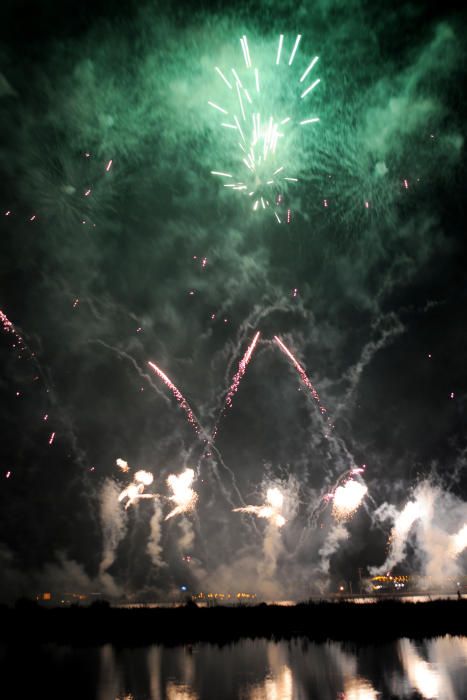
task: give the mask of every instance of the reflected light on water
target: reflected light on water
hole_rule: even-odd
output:
[[[288,666],[283,666],[275,677],[268,676],[262,684],[256,685],[250,688],[247,694],[243,696],[244,700],[293,700],[293,678],[291,670]]]
[[[99,700],[225,700],[232,698],[243,700],[384,700],[391,698],[429,700],[467,700],[467,637],[446,636],[417,641],[406,639],[374,645],[360,645],[336,642],[319,643],[304,639],[275,641],[259,640],[244,640],[222,647],[207,643],[174,647],[154,646],[138,648],[115,648],[110,645],[86,649],[77,649],[51,644],[36,648],[26,665],[32,673],[39,669],[37,697],[60,698],[95,698]],[[4,656],[0,646],[0,675],[6,688],[13,687],[19,692],[3,693],[6,697],[31,697],[21,686],[25,654]]]
[[[346,700],[378,700],[379,695],[368,680],[357,676],[353,678],[346,680],[344,687],[344,693],[343,698]]]
[[[198,700],[198,695],[193,689],[188,686],[184,684],[179,684],[172,681],[168,681],[166,688],[166,696],[167,700]]]
[[[440,696],[440,680],[439,673],[427,662],[420,656],[414,644],[407,639],[402,639],[399,643],[399,651],[402,663],[408,678],[412,686],[427,700],[434,700]]]

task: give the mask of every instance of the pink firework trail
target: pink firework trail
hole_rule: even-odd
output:
[[[308,388],[317,404],[322,415],[324,416],[327,414],[327,410],[322,404],[318,393],[306,373],[304,369],[289,349],[284,344],[278,336],[274,336],[274,340],[279,346],[283,353],[289,358],[300,377],[304,385]],[[329,422],[329,417],[327,417],[327,421]]]
[[[216,438],[219,426],[219,423],[227,407],[231,408],[233,398],[238,390],[241,380],[245,373],[260,336],[259,330],[255,335],[253,340],[247,349],[239,364],[237,372],[234,376],[230,387],[226,397],[224,407],[213,430],[212,437],[213,441]]]
[[[2,328],[4,332],[12,334],[16,341],[16,344],[13,344],[13,348],[19,347],[17,348],[24,351],[28,349],[21,335],[17,331],[13,323],[9,319],[4,312],[0,308],[0,323]]]
[[[178,389],[164,372],[152,362],[149,361],[148,364],[151,368],[162,380],[170,390],[175,397],[179,405],[185,412],[190,423],[197,433],[199,433],[200,427],[190,406],[187,401]]]
[[[258,331],[255,336],[244,355],[239,364],[238,370],[234,377],[225,401],[225,406],[231,407],[233,398],[239,387],[240,382],[244,375],[261,333]]]

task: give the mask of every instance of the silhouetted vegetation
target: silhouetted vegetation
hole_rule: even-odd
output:
[[[467,635],[467,600],[437,600],[428,602],[412,603],[387,600],[374,603],[357,604],[345,601],[304,603],[291,607],[269,605],[217,607],[202,608],[192,604],[176,608],[123,608],[111,607],[102,602],[86,607],[71,607],[52,608],[22,603],[12,608],[0,608],[0,640],[15,643],[24,641],[51,642],[90,645],[108,643],[125,646],[135,646],[159,642],[168,645],[205,641],[222,644],[244,638],[271,638],[276,639],[303,636],[313,640],[351,640],[363,642],[378,642],[402,637],[423,638],[447,634]]]

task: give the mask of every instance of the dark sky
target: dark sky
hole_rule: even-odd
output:
[[[454,502],[457,521],[438,508],[432,528],[452,533],[464,525],[467,490],[465,467],[466,354],[465,209],[465,14],[458,3],[385,3],[321,0],[310,5],[285,2],[222,4],[109,3],[3,2],[0,13],[0,308],[15,327],[1,333],[0,559],[5,573],[0,595],[34,594],[43,588],[97,590],[128,595],[165,595],[179,587],[249,589],[265,595],[306,595],[314,584],[356,579],[358,568],[382,565],[390,524],[373,515],[384,502],[399,511],[420,483],[428,481],[444,505]],[[292,127],[281,157],[300,182],[284,186],[280,226],[271,210],[253,212],[249,198],[228,190],[209,171],[238,167],[238,147],[206,101],[229,99],[213,66],[244,68],[239,39],[245,33],[257,65],[265,65],[265,106],[297,121],[316,114],[320,124]],[[199,501],[196,514],[164,523],[153,501],[142,501],[125,512],[114,496],[132,479],[114,467],[117,457],[155,474],[154,491],[167,496],[166,475],[194,467]],[[146,365],[156,361],[187,398],[207,435],[213,429],[238,363],[257,329],[262,337],[234,400],[220,424],[215,450],[209,456],[170,392]],[[321,500],[350,468],[364,464],[368,496],[352,520],[339,526]],[[285,492],[287,523],[280,533],[271,533],[262,521],[230,512],[233,507],[261,503],[270,484]],[[295,353],[311,378],[335,427],[329,437],[316,403],[272,340],[277,333]],[[313,75],[322,79],[309,101],[301,100],[294,83],[314,55],[321,57]],[[303,34],[294,71],[272,61],[281,32],[289,51],[297,33]],[[430,557],[414,535],[400,570],[424,572]]]

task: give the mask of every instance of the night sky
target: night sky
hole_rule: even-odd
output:
[[[407,547],[393,571],[404,573],[466,574],[462,554],[451,569],[442,563],[443,541],[467,523],[467,406],[465,81],[467,16],[460,3],[340,1],[231,3],[124,3],[3,0],[0,15],[0,308],[12,324],[0,332],[0,599],[73,590],[134,599],[168,598],[185,585],[190,590],[252,591],[266,597],[302,597],[383,566],[392,522],[407,502],[421,494],[433,509],[408,535]],[[265,94],[279,115],[319,116],[319,123],[293,127],[283,157],[299,182],[284,185],[280,225],[271,209],[252,211],[252,201],[210,174],[236,165],[238,144],[207,100],[222,104],[227,91],[213,66],[245,68],[239,39],[246,34],[253,60],[264,63],[272,75]],[[325,497],[352,468],[361,466],[368,494],[351,520],[337,522]],[[166,477],[187,467],[196,469],[197,512],[163,522],[168,510]],[[261,505],[270,485],[284,491],[286,524],[280,531],[253,516],[230,512],[246,504]],[[206,449],[204,439],[215,425],[239,362],[257,330],[262,335],[232,403],[220,420],[215,449]],[[158,500],[143,500],[126,510],[116,498],[138,468],[152,471]],[[273,339],[278,334],[306,370],[334,426],[330,433],[317,404]],[[203,429],[197,435],[170,391],[146,364],[155,361],[186,397]],[[305,108],[294,85],[314,55],[321,57],[312,75],[321,79]],[[303,37],[293,66],[274,66],[279,34],[283,34],[288,57],[297,33]],[[127,461],[132,471],[123,474],[115,465],[117,457]]]

